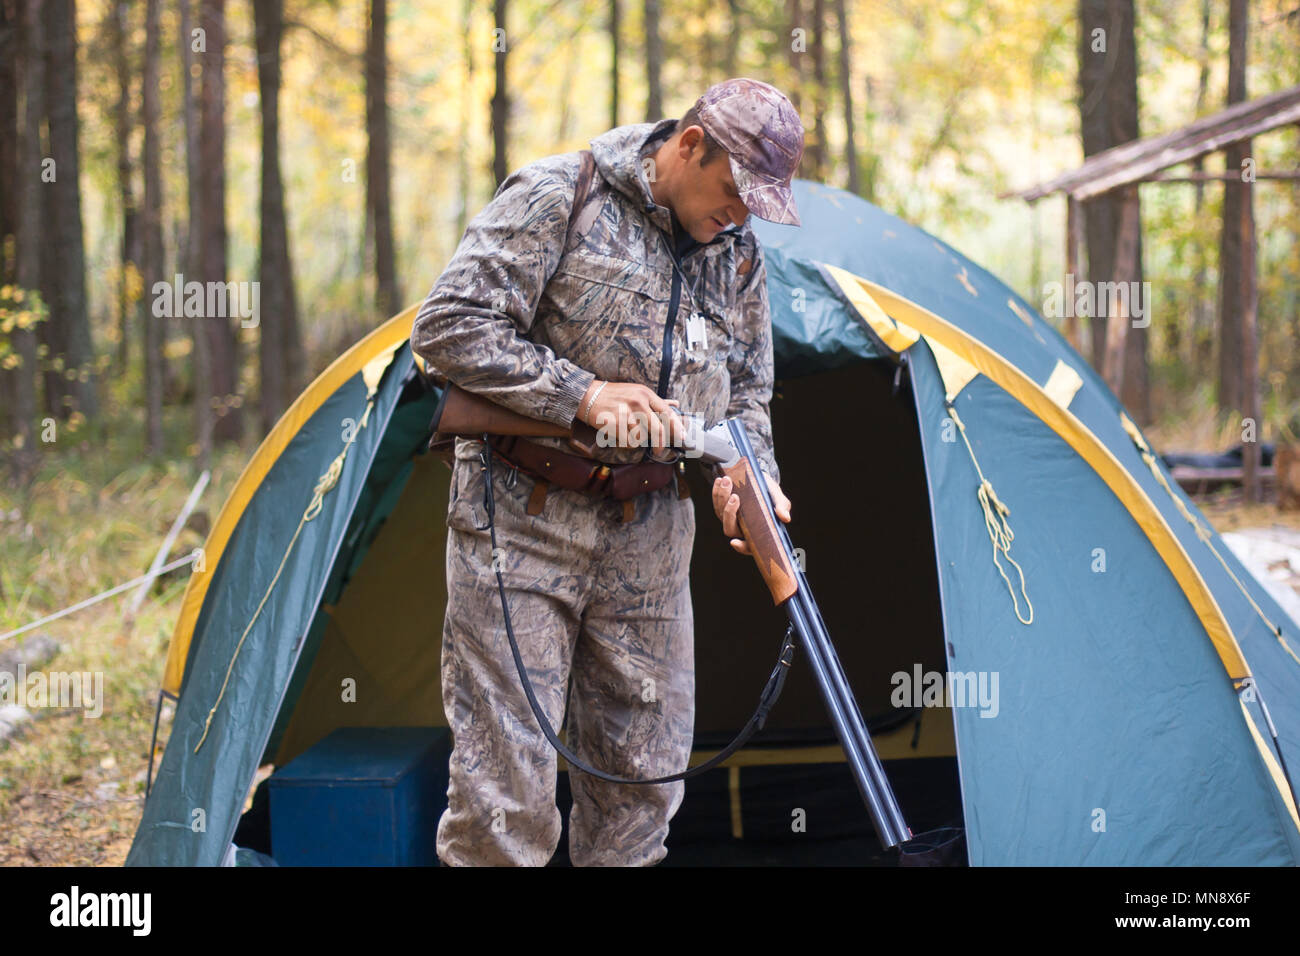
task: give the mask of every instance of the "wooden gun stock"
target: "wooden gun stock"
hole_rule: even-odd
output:
[[[596,446],[597,432],[592,426],[577,421],[569,428],[525,416],[452,384],[448,384],[431,423],[434,434],[433,448],[447,448],[443,440],[455,436],[474,438],[484,434],[532,437],[563,437],[579,454],[590,456]],[[759,571],[777,605],[784,603],[798,590],[798,576],[776,523],[760,473],[756,473],[748,457],[742,454],[730,463],[718,463],[717,472],[730,478],[741,503],[738,517],[741,533],[749,544]]]
[[[594,428],[576,419],[570,428],[526,416],[449,383],[435,412],[431,425],[436,445],[440,436],[447,438],[457,436],[472,438],[485,434],[531,437],[560,437],[569,439],[570,445],[581,454],[589,455],[596,446],[596,432]]]
[[[764,480],[760,474],[755,474],[747,458],[742,456],[733,464],[716,468],[719,474],[731,478],[733,491],[740,499],[738,522],[743,536],[749,545],[760,574],[767,585],[775,603],[780,605],[794,595],[798,588],[796,573],[777,528],[775,519],[757,482]]]

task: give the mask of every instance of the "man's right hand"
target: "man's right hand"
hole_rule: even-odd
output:
[[[613,434],[626,436],[626,442],[619,442],[629,447],[652,447],[656,456],[663,456],[665,449],[682,446],[685,436],[685,425],[677,411],[678,401],[662,399],[654,390],[640,384],[605,382],[597,379],[592,382],[578,406],[578,419],[599,430],[606,429]]]

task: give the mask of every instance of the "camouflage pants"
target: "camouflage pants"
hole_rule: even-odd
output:
[[[444,865],[544,865],[556,851],[562,819],[555,802],[557,755],[537,725],[521,687],[505,632],[493,563],[501,568],[517,642],[540,706],[557,732],[563,721],[570,679],[568,744],[587,764],[624,777],[652,777],[684,770],[690,755],[694,713],[693,622],[688,577],[695,521],[691,500],[679,500],[674,485],[636,499],[635,519],[624,525],[622,503],[552,487],[540,516],[524,512],[534,482],[493,461],[498,552],[492,553],[483,500],[485,476],[478,458],[480,443],[458,442],[448,514],[446,577],[448,591],[441,664],[444,708],[453,736],[448,805],[437,830],[437,852]],[[684,783],[645,786],[613,785],[572,770],[569,851],[573,865],[650,865],[664,858],[669,822],[683,799]]]

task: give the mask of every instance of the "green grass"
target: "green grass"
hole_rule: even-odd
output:
[[[40,670],[103,673],[103,715],[93,719],[79,709],[40,708],[0,750],[0,863],[120,863],[137,822],[158,687],[188,572],[181,568],[156,582],[132,625],[124,621],[132,590],[39,628],[59,643],[60,651]],[[168,409],[167,445],[185,453],[173,459],[145,456],[141,420],[131,412],[80,428],[60,426],[55,442],[38,444],[38,472],[25,489],[7,475],[0,487],[0,634],[145,573],[200,472],[186,438],[193,428],[186,409]],[[172,547],[173,559],[199,546],[253,448],[251,440],[246,447],[225,446],[213,454],[212,479],[190,523]],[[22,636],[4,642],[5,649],[26,639]]]

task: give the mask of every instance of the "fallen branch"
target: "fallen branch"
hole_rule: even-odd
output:
[[[134,596],[125,615],[125,622],[129,626],[142,605],[155,578],[160,574],[163,563],[210,480],[210,471],[205,469],[199,477],[181,511],[172,524],[150,567],[146,578]]]

